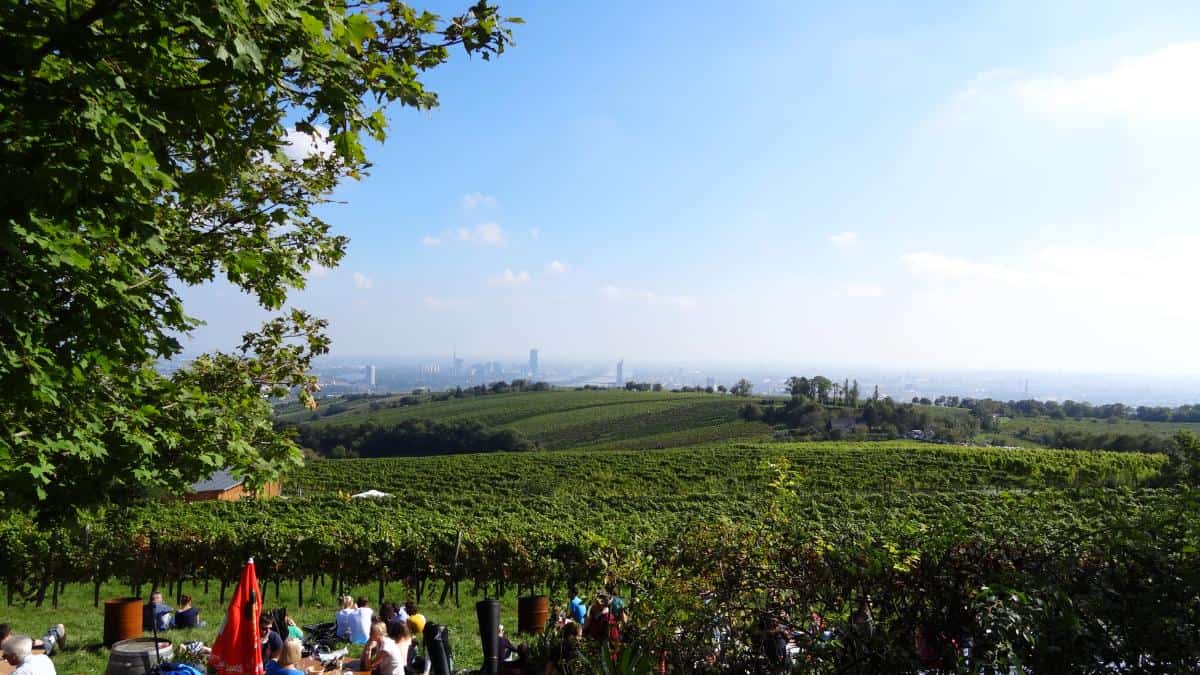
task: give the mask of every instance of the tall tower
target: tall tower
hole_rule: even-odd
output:
[[[623,358],[617,362],[616,369],[616,378],[615,383],[617,388],[624,387],[623,366]]]
[[[538,370],[538,360],[539,354],[538,349],[535,348],[530,350],[529,355],[529,371],[531,377],[536,377]]]
[[[369,368],[369,384],[372,388],[376,386],[376,366],[372,364]]]

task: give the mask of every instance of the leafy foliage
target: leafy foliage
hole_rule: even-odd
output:
[[[511,44],[508,22],[483,0],[449,21],[395,1],[367,4],[286,0],[246,3],[236,0],[145,2],[34,0],[0,7],[5,46],[0,55],[0,180],[3,184],[0,283],[0,486],[6,508],[36,505],[44,515],[64,515],[71,507],[131,496],[130,486],[177,486],[215,466],[226,465],[258,482],[297,459],[296,449],[264,425],[263,394],[294,386],[308,402],[316,382],[304,374],[309,358],[326,350],[320,322],[296,312],[248,337],[239,353],[206,357],[170,379],[154,370],[155,361],[180,354],[180,337],[198,324],[185,313],[179,288],[223,278],[270,310],[279,310],[313,267],[336,265],[347,245],[314,210],[343,178],[357,178],[368,168],[364,140],[384,141],[388,103],[430,109],[438,100],[422,83],[420,74],[447,61],[453,47],[490,59]]]

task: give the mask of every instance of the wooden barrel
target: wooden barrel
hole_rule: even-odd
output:
[[[105,675],[140,675],[151,671],[159,662],[166,663],[171,661],[173,652],[171,641],[160,638],[157,643],[158,659],[155,655],[155,641],[152,637],[126,640],[116,643],[112,647]]]
[[[541,634],[544,629],[549,617],[549,598],[544,595],[518,597],[518,633]]]
[[[104,610],[103,642],[106,647],[111,647],[118,642],[142,636],[142,618],[143,604],[140,598],[119,598],[104,601]]]

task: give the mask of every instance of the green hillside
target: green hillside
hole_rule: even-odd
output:
[[[512,428],[545,449],[557,450],[587,446],[619,447],[624,449],[667,448],[726,440],[764,438],[770,433],[765,424],[740,420],[736,411],[747,399],[713,394],[654,392],[556,390],[489,395],[439,401],[402,395],[330,401],[315,413],[284,408],[278,416],[283,421],[321,426],[371,423],[385,425],[411,420],[432,420],[440,422],[476,421],[492,427]]]
[[[379,489],[409,501],[429,499],[440,510],[462,506],[472,509],[480,507],[480,493],[490,497],[481,503],[485,512],[501,501],[510,510],[517,509],[524,500],[538,496],[585,502],[594,497],[604,504],[616,493],[622,502],[642,500],[658,509],[668,504],[704,504],[726,513],[758,500],[782,471],[789,474],[789,486],[801,492],[823,493],[849,491],[861,494],[892,491],[965,490],[1115,485],[1136,486],[1157,475],[1166,458],[1159,455],[1094,451],[1012,450],[895,441],[802,443],[740,442],[675,448],[654,452],[590,452],[584,449],[558,452],[498,453],[414,458],[329,460],[309,463],[284,484],[285,492],[312,496]],[[461,504],[447,495],[461,495]]]

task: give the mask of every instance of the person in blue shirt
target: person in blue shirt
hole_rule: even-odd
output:
[[[583,600],[579,595],[577,587],[573,585],[569,588],[570,600],[569,609],[572,619],[581,626],[584,622],[587,614],[587,608]]]
[[[157,630],[167,630],[174,627],[173,608],[164,603],[162,592],[154,591],[151,595],[150,602],[143,605],[143,629],[150,632],[155,629],[157,623]]]

